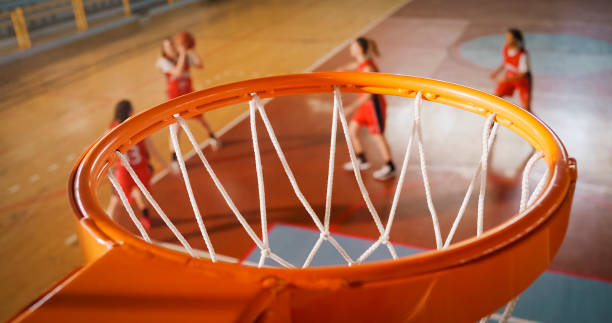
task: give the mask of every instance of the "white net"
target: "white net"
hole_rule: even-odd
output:
[[[412,146],[416,144],[421,174],[428,208],[431,218],[437,249],[449,248],[465,213],[478,179],[480,179],[477,206],[476,236],[483,234],[483,225],[486,188],[486,177],[490,151],[494,143],[498,127],[495,121],[495,114],[488,115],[483,125],[481,138],[482,150],[474,171],[451,228],[447,235],[443,237],[431,192],[425,146],[423,142],[421,115],[423,102],[422,93],[418,92],[414,101],[414,117],[387,220],[385,225],[373,204],[358,167],[357,159],[349,133],[347,121],[343,111],[341,91],[336,86],[333,93],[334,102],[332,116],[328,172],[323,219],[317,214],[302,192],[277,138],[261,101],[254,92],[249,103],[250,125],[257,180],[261,233],[261,237],[257,235],[236,206],[203,153],[184,119],[178,115],[173,116],[177,121],[170,126],[170,133],[178,164],[194,215],[211,260],[215,262],[220,258],[216,253],[206,228],[206,224],[196,201],[177,137],[177,127],[181,127],[214,184],[237,220],[260,251],[259,267],[263,267],[267,258],[286,268],[301,267],[309,267],[323,243],[329,243],[342,257],[348,266],[364,263],[380,246],[386,248],[393,259],[398,259],[397,253],[390,239],[390,234],[396,215],[399,200],[411,157]],[[256,117],[258,113],[296,196],[319,232],[319,237],[302,263],[291,263],[275,253],[270,246],[264,181],[258,135],[256,128]],[[339,120],[346,141],[356,181],[360,192],[380,236],[360,255],[354,260],[330,233],[333,182],[334,174],[338,122]],[[164,212],[138,177],[123,154],[117,152],[118,157],[144,196],[188,253],[194,257],[198,255]],[[530,158],[523,172],[519,213],[515,220],[539,196],[547,181],[548,171],[543,175],[533,192],[529,195],[529,176],[536,162],[544,156],[537,151]],[[145,241],[152,241],[136,217],[125,195],[113,175],[109,172],[108,176],[130,217]],[[516,302],[516,298],[508,305],[499,322],[507,321]],[[480,322],[486,322],[486,317]]]

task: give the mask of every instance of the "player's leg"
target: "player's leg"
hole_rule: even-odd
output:
[[[522,108],[530,112],[531,112],[531,99],[532,97],[531,92],[532,94],[531,78],[529,77],[524,80],[520,81],[517,85],[522,106]]]
[[[371,133],[382,156],[385,162],[384,165],[373,173],[373,178],[380,180],[385,180],[392,177],[396,175],[396,168],[392,160],[390,148],[386,139],[382,133]]]
[[[215,150],[221,147],[221,143],[215,135],[211,127],[203,115],[201,115],[197,117],[197,118],[200,123],[205,129],[208,133],[209,136],[212,141],[212,146],[214,150]]]
[[[363,149],[361,141],[358,133],[360,126],[356,121],[352,120],[351,120],[349,124],[349,135],[350,135],[354,150],[357,156],[358,155],[363,154]]]
[[[352,143],[357,159],[358,168],[361,170],[365,170],[369,168],[370,164],[368,163],[363,150],[362,143],[360,139],[358,134],[360,126],[360,124],[354,119],[350,121],[349,126],[349,135],[351,139]],[[344,164],[343,168],[348,171],[353,171],[353,166],[350,161]]]
[[[368,126],[370,135],[372,135],[379,151],[384,161],[384,165],[373,173],[374,178],[380,180],[384,180],[389,178],[395,176],[395,166],[392,161],[391,156],[390,148],[384,134],[386,119],[386,103],[383,96],[375,95],[372,98],[372,103],[368,115],[369,121]]]
[[[382,134],[372,134],[375,140],[377,146],[382,156],[385,161],[391,161],[391,155],[390,148],[386,139]]]
[[[151,228],[151,224],[149,212],[144,197],[139,189],[135,189],[134,199],[135,203],[142,215],[140,220],[144,228],[148,230]],[[145,185],[146,189],[150,191],[150,182],[152,177],[152,173],[151,168],[147,167],[146,168],[134,169],[138,177],[142,182]],[[135,185],[135,183],[132,184]]]
[[[145,229],[148,230],[151,228],[151,224],[149,212],[144,197],[140,191],[141,190],[135,190],[134,195],[134,200],[136,205],[140,211],[142,215],[143,216],[139,219]]]
[[[129,174],[123,169],[117,169],[114,174],[117,180],[119,185],[123,192],[126,196],[129,204],[131,204],[132,200],[130,193],[135,185],[132,180]],[[114,221],[118,221],[117,214],[117,208],[120,201],[117,191],[113,191],[109,205],[107,209],[107,212]]]
[[[499,97],[512,96],[514,92],[515,88],[515,86],[512,82],[508,82],[502,81],[503,82],[499,82],[497,87],[495,91],[495,95]]]

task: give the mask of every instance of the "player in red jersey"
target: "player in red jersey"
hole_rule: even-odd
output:
[[[386,103],[385,99],[382,95],[365,93],[361,93],[356,101],[350,104],[345,107],[345,114],[349,114],[354,113],[349,124],[349,130],[354,149],[358,159],[358,166],[360,170],[368,169],[370,166],[364,154],[361,141],[358,135],[359,128],[362,126],[368,127],[370,135],[374,137],[377,146],[385,162],[384,165],[373,173],[374,178],[380,180],[384,180],[394,176],[396,168],[391,158],[391,154],[389,146],[384,136],[385,123],[386,119]],[[338,69],[339,70],[350,70],[360,72],[380,72],[372,57],[379,55],[376,43],[372,40],[361,37],[352,42],[350,46],[350,54],[356,60]],[[344,165],[345,169],[351,171],[353,168],[352,164],[349,162]]]
[[[498,85],[495,91],[495,95],[502,97],[507,96],[513,96],[515,89],[518,89],[522,106],[526,111],[531,111],[532,74],[531,76],[529,56],[525,46],[524,38],[520,30],[512,28],[506,34],[506,41],[503,50],[503,62],[496,70],[491,73],[491,78],[496,80],[499,73],[505,70],[503,79],[498,81]]]
[[[161,155],[149,138],[145,138],[144,140],[131,147],[125,154],[131,167],[148,190],[152,175],[152,168],[149,162],[149,151],[154,156],[163,167],[167,167],[167,163],[161,156]],[[120,185],[127,197],[129,202],[132,203],[132,192],[137,186],[125,167],[118,161],[112,170]],[[130,117],[133,113],[133,109],[130,101],[122,100],[116,105],[114,117],[110,127],[112,129]],[[144,201],[142,194],[139,189],[135,189],[135,201],[138,208],[142,214],[141,222],[146,229],[150,229],[151,225],[148,210]],[[118,195],[113,195],[109,203],[108,212],[111,218],[115,219],[116,213],[116,207],[119,202]]]
[[[161,52],[161,56],[158,60],[156,66],[165,74],[167,81],[167,97],[170,99],[193,92],[192,81],[190,71],[191,67],[203,69],[203,62],[201,58],[197,53],[194,48],[187,48],[183,42],[179,41],[179,37],[174,41],[169,39],[165,39],[162,44]],[[216,149],[220,147],[220,143],[203,115],[196,117],[196,118],[206,130],[213,143],[213,148]],[[180,135],[180,126],[178,129]],[[174,150],[171,144],[171,150]]]

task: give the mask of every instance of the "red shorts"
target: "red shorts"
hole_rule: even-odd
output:
[[[136,184],[128,172],[124,168],[120,168],[115,171],[115,175],[121,187],[126,195],[129,202],[132,202],[131,192],[134,188],[138,188]],[[142,182],[149,191],[149,186],[152,176],[152,170],[148,167],[140,167],[134,168],[135,173]]]
[[[190,78],[180,78],[182,79],[174,80],[169,83],[167,89],[167,93],[168,99],[172,99],[189,93],[193,92],[192,82]]]
[[[526,106],[529,102],[531,98],[531,82],[529,78],[525,78],[516,81],[508,82],[500,82],[497,87],[494,94],[500,97],[509,96],[513,96],[515,89],[518,89],[521,102],[523,106]]]
[[[382,134],[384,131],[386,115],[386,105],[383,97],[379,95],[373,95],[371,100],[368,101],[359,107],[354,115],[353,114],[352,120],[362,126],[367,126],[369,129],[369,133],[374,134]]]

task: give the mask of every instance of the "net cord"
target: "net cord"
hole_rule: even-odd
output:
[[[344,112],[341,103],[340,106],[340,111],[338,112],[343,130],[354,174],[361,194],[369,212],[370,212],[381,237],[367,250],[362,254],[357,261],[357,264],[361,262],[359,259],[364,259],[370,251],[378,247],[382,243],[386,245],[393,259],[398,259],[397,254],[392,244],[386,239],[384,239],[385,231],[378,213],[374,207],[368,192],[364,184],[359,168],[357,164],[357,160],[351,138],[350,138],[348,126]],[[338,87],[333,91],[339,92]]]
[[[118,181],[111,171],[109,171],[107,176],[112,185],[120,199],[130,218],[137,228],[144,240],[150,243],[152,242],[148,234],[142,224],[138,219],[135,214],[133,209],[131,206],[125,193],[118,182]]]
[[[184,237],[174,225],[164,212],[134,171],[126,157],[120,151],[116,151],[116,154],[118,157],[122,166],[127,170],[130,176],[147,200],[159,215],[184,248],[188,252],[191,257],[198,258],[189,244]]]
[[[476,180],[481,173],[482,169],[482,157],[478,163],[476,170],[470,181],[469,185],[457,215],[450,230],[446,240],[444,244],[443,249],[448,248],[453,239],[457,229],[467,208],[467,206],[471,197]],[[489,152],[495,140],[498,126],[499,125],[495,122],[488,137],[488,141],[487,145]],[[488,119],[484,126],[487,127]],[[493,114],[490,118],[494,117]]]
[[[519,219],[524,210],[535,201],[537,197],[541,194],[546,182],[547,182],[549,175],[549,170],[547,169],[540,179],[533,192],[529,196],[529,177],[537,161],[543,158],[544,154],[541,152],[535,152],[529,159],[522,174],[521,195],[519,209],[519,215],[514,217],[512,220],[513,222]],[[518,296],[508,302],[498,322],[501,323],[507,323],[511,317],[520,296]],[[487,323],[491,315],[481,319],[480,323]]]
[[[312,208],[310,204],[304,196],[287,161],[284,153],[279,143],[273,128],[266,113],[263,105],[260,99],[256,93],[251,94],[252,98],[250,102],[251,108],[252,123],[251,125],[254,136],[256,136],[256,131],[254,122],[255,110],[258,111],[277,155],[280,161],[284,171],[287,176],[296,196],[307,212],[322,235],[320,236],[329,241],[350,266],[353,262],[353,261],[349,255],[331,235],[330,236],[327,228],[326,230],[319,218]],[[334,148],[330,147],[330,151]]]
[[[419,156],[421,171],[426,197],[427,205],[431,216],[434,229],[436,248],[441,250],[442,246],[442,239],[438,217],[435,208],[432,197],[426,161],[425,152],[422,141],[421,113],[422,103],[422,93],[418,92],[415,99],[415,116],[416,134],[416,138]]]
[[[488,138],[490,134],[492,125],[494,121],[495,114],[491,114],[487,119],[483,128],[482,137],[481,173],[480,180],[480,189],[478,198],[477,219],[477,238],[483,233],[484,211],[486,190],[487,175],[489,153]]]
[[[171,140],[180,170],[188,195],[191,206],[199,229],[204,240],[212,262],[216,262],[216,255],[203,221],[199,208],[195,199],[195,197],[189,178],[178,140],[178,127],[176,123],[172,123],[169,128],[170,136]],[[178,114],[174,115],[175,119],[178,115]]]
[[[259,238],[242,215],[218,178],[207,159],[204,155],[190,129],[183,118],[177,115],[176,118],[178,123],[185,132],[196,153],[200,159],[216,187],[221,194],[229,208],[234,214],[239,222],[243,227],[253,242],[261,249],[263,245],[262,241]]]
[[[335,156],[337,132],[338,115],[342,105],[342,99],[338,87],[334,87],[334,101],[332,113],[332,120],[330,140],[330,149],[328,171],[328,176],[326,194],[325,212],[324,219],[324,229],[315,243],[303,265],[302,268],[308,267],[324,241],[329,241],[336,250],[338,250],[350,267],[354,262],[348,254],[330,234],[331,208],[333,182],[333,178],[335,165]]]

